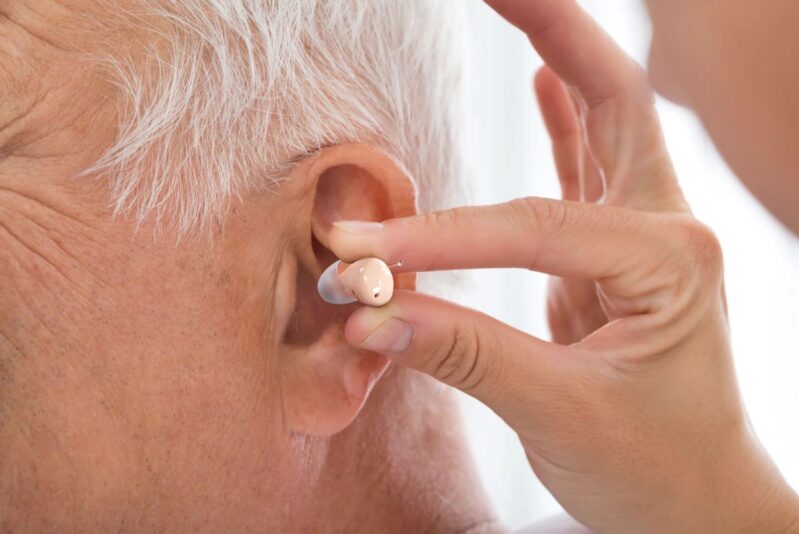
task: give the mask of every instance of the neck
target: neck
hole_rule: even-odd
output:
[[[380,384],[366,409],[351,427],[329,442],[329,463],[324,467],[318,489],[319,500],[311,506],[322,522],[313,517],[308,525],[294,525],[296,531],[387,532],[499,532],[500,528],[486,502],[463,441],[456,404],[450,392],[424,378],[406,371],[392,370],[395,374]],[[354,458],[353,451],[359,451],[360,458]]]
[[[266,303],[246,296],[258,293],[253,286],[230,281],[230,270],[217,266],[225,254],[203,253],[193,246],[157,245],[147,238],[131,239],[131,226],[103,214],[99,225],[81,210],[79,216],[43,196],[0,189],[0,407],[0,507],[12,525],[80,530],[121,528],[300,531],[461,532],[494,524],[460,436],[454,402],[440,387],[404,372],[394,371],[376,389],[363,414],[345,431],[327,440],[285,434],[278,414],[262,410],[264,396],[278,386],[269,380],[269,360],[243,343],[259,326],[253,322]],[[225,298],[249,303],[232,311]]]

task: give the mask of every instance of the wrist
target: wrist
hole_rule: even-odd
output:
[[[771,524],[773,527],[773,532],[789,533],[799,531],[799,497],[786,483],[784,488],[779,495],[775,495],[771,504],[765,512],[764,519],[771,518]]]
[[[796,532],[799,527],[799,499],[793,490],[781,478],[768,492],[764,491],[758,496],[741,505],[749,507],[750,512],[744,516],[738,526],[740,531],[749,531],[783,533]]]
[[[716,478],[716,491],[712,492],[705,506],[705,517],[711,519],[712,531],[763,532],[777,533],[798,531],[799,527],[799,497],[787,483],[756,437],[747,428],[742,446],[729,456],[721,467],[720,476]]]
[[[759,495],[749,500],[752,507],[752,513],[744,525],[749,526],[760,532],[788,533],[795,532],[799,529],[799,497],[771,464],[776,474],[770,488],[764,488]]]

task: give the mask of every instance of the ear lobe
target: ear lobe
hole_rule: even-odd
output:
[[[326,148],[299,164],[290,178],[295,184],[307,184],[313,192],[313,205],[311,211],[311,232],[298,254],[299,268],[308,275],[297,277],[297,307],[284,343],[281,358],[284,412],[286,425],[291,431],[318,436],[331,435],[346,428],[362,408],[372,387],[387,368],[389,362],[384,356],[351,348],[344,339],[343,326],[355,305],[338,306],[325,303],[317,293],[316,278],[336,259],[329,249],[329,238],[333,222],[340,220],[380,221],[416,213],[416,193],[414,184],[401,165],[387,155],[371,146],[352,144]],[[410,273],[395,277],[395,286],[410,289],[415,288],[415,277]]]
[[[388,359],[383,356],[350,348],[344,341],[343,328],[329,328],[318,341],[308,348],[296,348],[288,355],[295,360],[284,377],[282,397],[284,405],[283,410],[286,426],[290,431],[320,437],[331,436],[345,429],[353,421],[364,405],[372,388],[388,367]]]

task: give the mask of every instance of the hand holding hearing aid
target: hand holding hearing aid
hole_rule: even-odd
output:
[[[548,66],[537,75],[536,88],[553,145],[564,201],[529,198],[492,206],[453,209],[442,213],[385,221],[382,226],[337,222],[331,236],[331,249],[346,263],[376,257],[388,264],[403,260],[395,272],[498,267],[524,268],[554,275],[549,312],[554,341],[541,340],[472,310],[414,292],[398,291],[382,307],[362,306],[348,319],[344,334],[353,346],[386,354],[394,363],[418,370],[484,401],[518,433],[534,472],[571,515],[591,529],[614,532],[671,530],[683,532],[783,531],[796,522],[797,499],[758,444],[743,412],[734,375],[723,290],[723,267],[719,244],[711,232],[692,217],[681,192],[663,142],[647,77],[574,2],[493,0],[488,3],[525,32]],[[375,284],[362,282],[355,294],[363,303],[376,298]],[[355,274],[342,271],[343,286],[353,288]],[[385,276],[387,267],[369,267]]]

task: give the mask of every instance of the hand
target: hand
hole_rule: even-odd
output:
[[[654,105],[653,96],[642,69],[617,49],[611,41],[599,35],[593,38],[606,50],[597,52],[612,69],[589,74],[597,78],[571,77],[575,84],[567,87],[549,66],[543,66],[535,78],[535,87],[544,120],[552,141],[553,154],[564,200],[590,202],[648,211],[690,212],[676,181],[672,179],[674,172],[663,141]],[[607,323],[608,319],[594,281],[552,276],[550,280],[547,307],[548,317],[554,341],[564,344],[577,342]],[[525,13],[511,10],[509,14],[521,18]],[[591,25],[591,21],[584,17],[581,23]],[[579,72],[584,73],[586,67],[596,67],[585,64]],[[562,68],[566,68],[556,59],[555,64]],[[560,49],[558,56],[566,52]]]
[[[386,354],[397,364],[418,369],[485,402],[518,433],[533,470],[569,513],[592,529],[615,531],[776,531],[798,526],[796,499],[757,442],[747,422],[737,390],[727,331],[721,250],[713,233],[689,215],[664,146],[645,72],[621,52],[574,2],[567,0],[491,0],[492,7],[525,31],[549,67],[539,75],[537,86],[560,172],[564,201],[529,198],[495,206],[464,208],[385,222],[381,228],[343,222],[336,225],[331,237],[333,251],[346,262],[374,255],[391,264],[401,260],[403,272],[502,266],[525,268],[563,277],[552,312],[556,343],[539,340],[473,310],[412,292],[398,292],[385,308],[359,308],[348,321],[345,334],[351,344]]]

